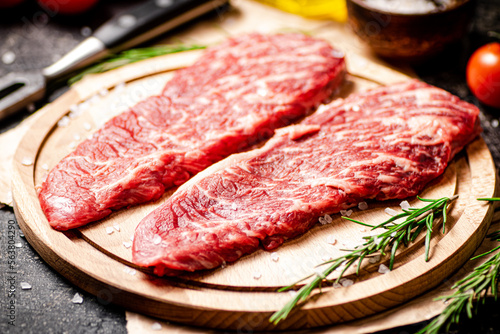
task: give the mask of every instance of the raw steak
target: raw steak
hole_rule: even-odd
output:
[[[71,229],[102,218],[120,208],[157,199],[169,188],[182,184],[195,174],[232,153],[244,150],[253,144],[271,136],[276,128],[287,125],[301,118],[331,95],[343,79],[345,68],[343,56],[326,42],[300,34],[283,34],[269,35],[251,34],[229,40],[208,50],[193,66],[176,72],[172,80],[168,82],[161,96],[150,97],[106,123],[92,138],[83,142],[50,172],[39,193],[41,206],[52,227],[59,230]]]
[[[428,182],[441,174],[452,157],[481,132],[477,108],[438,88],[415,80],[379,88],[322,106],[317,112],[299,124],[281,129],[260,149],[233,155],[208,168],[180,187],[174,195],[142,221],[136,229],[133,246],[133,262],[142,266],[153,267],[157,275],[173,275],[179,272],[214,268],[225,262],[234,261],[243,255],[254,251],[261,245],[268,250],[274,249],[288,239],[304,233],[318,221],[318,217],[349,208],[366,199],[399,199],[418,194]]]

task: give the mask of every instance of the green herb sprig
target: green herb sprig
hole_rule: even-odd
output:
[[[340,266],[345,265],[335,282],[338,283],[345,273],[352,265],[357,265],[356,274],[358,275],[362,262],[366,258],[378,255],[384,256],[390,251],[389,269],[392,270],[395,260],[396,252],[401,245],[408,246],[409,243],[414,241],[421,232],[426,228],[425,245],[425,260],[428,261],[429,257],[430,243],[431,235],[437,218],[442,217],[443,223],[443,234],[446,221],[448,204],[458,198],[458,194],[449,198],[445,197],[438,199],[425,199],[418,197],[419,200],[428,204],[421,208],[414,208],[404,209],[403,212],[394,216],[382,223],[377,225],[371,225],[350,218],[344,217],[343,218],[361,225],[371,227],[372,230],[384,227],[385,231],[375,236],[368,236],[364,237],[366,242],[350,251],[346,254],[337,258],[324,262],[319,266],[329,264],[326,269],[319,273],[310,275],[289,286],[279,289],[279,291],[285,291],[293,289],[302,281],[309,278],[314,277],[312,281],[302,286],[294,297],[283,308],[272,315],[269,320],[275,324],[285,319],[294,308],[300,303],[305,302],[314,290],[321,287],[323,281],[332,282],[326,278]],[[402,222],[397,221],[404,218]]]
[[[496,254],[482,264],[476,267],[469,275],[455,283],[450,289],[457,289],[450,295],[436,298],[435,300],[442,300],[449,303],[443,312],[417,333],[418,334],[439,334],[444,328],[447,332],[451,325],[459,322],[461,316],[465,313],[470,320],[476,313],[479,305],[484,304],[488,293],[490,290],[495,300],[497,300],[500,269],[500,245],[488,251],[470,259],[471,261],[496,252]],[[500,242],[500,231],[495,231],[487,236],[490,240]],[[500,198],[478,198],[478,200],[491,201],[500,201]]]
[[[102,73],[128,64],[158,56],[180,52],[200,49],[204,49],[205,46],[195,44],[191,45],[178,44],[176,45],[160,45],[151,47],[131,49],[124,51],[118,54],[111,55],[100,62],[84,69],[77,74],[73,76],[68,80],[68,84],[71,85],[83,78],[85,75],[90,74]]]

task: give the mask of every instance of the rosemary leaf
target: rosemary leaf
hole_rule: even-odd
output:
[[[473,260],[495,253],[497,253],[482,264],[476,266],[472,272],[464,278],[456,282],[450,289],[456,289],[451,295],[436,298],[435,300],[444,300],[449,302],[444,311],[416,334],[439,334],[443,329],[447,331],[451,325],[459,322],[461,315],[465,313],[468,318],[472,318],[477,312],[478,305],[486,303],[485,301],[489,290],[496,300],[498,296],[498,289],[500,266],[500,245],[492,249],[470,259]],[[486,236],[493,241],[500,242],[500,231],[496,231]],[[488,199],[479,199],[477,200],[499,201],[500,198],[490,198]]]
[[[436,217],[446,219],[441,215],[447,212],[445,208],[450,203],[456,199],[458,195],[450,197],[446,197],[438,199],[423,199],[419,197],[420,201],[429,203],[422,208],[410,208],[397,215],[392,217],[380,224],[373,226],[350,218],[344,217],[343,218],[352,222],[366,226],[371,226],[372,230],[380,228],[385,230],[379,234],[374,236],[364,237],[365,242],[359,246],[351,250],[346,254],[337,258],[325,262],[320,265],[328,265],[328,267],[321,272],[310,282],[304,285],[298,290],[297,295],[284,305],[282,309],[276,312],[270,317],[269,321],[276,324],[285,319],[295,307],[304,302],[306,302],[314,290],[320,289],[324,281],[330,282],[327,278],[332,272],[344,264],[345,266],[335,281],[337,283],[343,278],[346,272],[352,265],[356,265],[356,274],[358,275],[364,259],[377,254],[384,256],[386,252],[390,252],[389,267],[391,271],[395,262],[396,253],[401,244],[408,244],[409,240],[413,241],[424,228],[426,228],[426,250],[425,261],[429,259],[430,238]],[[284,291],[296,288],[299,282],[278,290],[279,291]],[[405,218],[403,222],[397,222],[398,220]],[[307,278],[314,276],[310,274]]]
[[[120,53],[111,55],[98,63],[85,68],[73,76],[68,80],[68,84],[71,85],[83,78],[85,75],[90,74],[102,73],[128,64],[158,56],[174,53],[205,48],[205,46],[197,45],[189,45],[180,44],[176,45],[162,45],[150,47],[133,49],[127,50]]]

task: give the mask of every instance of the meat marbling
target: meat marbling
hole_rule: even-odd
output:
[[[192,66],[178,71],[166,85],[161,96],[150,97],[109,121],[90,139],[86,140],[51,170],[39,193],[40,205],[52,227],[59,230],[75,228],[107,216],[114,210],[157,199],[168,189],[183,183],[199,171],[231,154],[248,148],[253,144],[271,136],[276,128],[287,125],[301,118],[329,97],[343,79],[345,68],[343,56],[326,42],[300,34],[250,34],[230,39],[219,45],[211,48]]]
[[[275,135],[260,149],[233,155],[208,168],[180,187],[172,197],[142,220],[136,229],[133,245],[133,263],[153,268],[158,275],[174,275],[180,272],[214,268],[225,262],[235,261],[243,255],[255,251],[261,245],[268,250],[276,248],[286,240],[306,232],[318,221],[318,217],[349,208],[366,199],[400,199],[418,194],[429,181],[442,174],[451,158],[481,132],[477,108],[442,90],[415,80],[376,89],[335,101],[319,110],[299,124],[277,130]]]

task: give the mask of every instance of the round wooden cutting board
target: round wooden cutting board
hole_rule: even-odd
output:
[[[15,156],[13,186],[16,217],[27,239],[47,262],[70,281],[105,301],[120,304],[131,310],[177,322],[206,327],[241,330],[298,329],[343,322],[373,314],[402,303],[434,287],[464,263],[481,242],[487,230],[493,211],[492,206],[475,198],[495,196],[495,170],[491,155],[482,139],[477,139],[452,161],[445,174],[427,187],[421,196],[434,199],[459,193],[459,198],[451,207],[445,235],[436,230],[432,239],[431,258],[425,263],[423,240],[419,240],[397,254],[394,270],[384,274],[378,272],[379,266],[387,263],[386,258],[377,263],[365,263],[358,277],[349,271],[347,277],[355,282],[351,287],[327,288],[275,326],[268,321],[270,315],[281,308],[291,297],[290,293],[276,293],[278,287],[288,285],[314,272],[316,265],[341,254],[345,248],[351,248],[363,242],[362,237],[373,232],[335,215],[331,224],[319,224],[303,236],[290,241],[272,253],[261,250],[223,268],[175,278],[159,278],[131,264],[131,237],[139,221],[168,198],[168,194],[158,201],[120,211],[103,220],[73,231],[64,233],[53,230],[49,225],[40,207],[36,191],[49,169],[113,115],[126,109],[145,97],[158,93],[171,75],[170,71],[189,64],[198,56],[199,52],[159,57],[104,74],[88,78],[39,112],[43,114],[24,137]],[[381,84],[402,80],[407,77],[371,63],[371,72],[365,76],[349,75],[338,95],[343,96]],[[369,202],[366,210],[354,209],[351,217],[372,224],[389,219],[384,210],[387,206],[399,211],[399,201]],[[408,199],[413,206],[423,206],[417,199]],[[357,73],[355,66],[351,62],[348,72]],[[374,82],[370,77],[385,78],[380,82]]]

